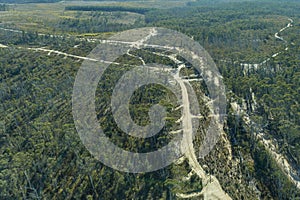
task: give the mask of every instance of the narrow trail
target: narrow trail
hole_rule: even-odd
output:
[[[188,80],[179,76],[180,70],[186,66],[180,65],[174,77],[181,87],[183,106],[182,104],[183,115],[181,119],[183,128],[184,135],[183,148],[186,148],[185,158],[186,156],[192,169],[191,173],[195,173],[203,180],[204,186],[203,190],[201,192],[189,194],[175,194],[181,198],[188,198],[200,196],[204,196],[205,199],[220,199],[224,200],[231,199],[223,190],[218,180],[213,175],[207,175],[197,160],[197,159],[193,145],[192,130],[192,118],[199,117],[192,115],[189,109],[190,108],[187,88],[185,84],[190,84],[189,81],[198,81],[201,79],[193,78]],[[264,133],[257,132],[256,136],[265,146],[290,179],[294,182],[300,190],[300,180],[295,171],[288,162],[281,154],[277,153],[275,146],[271,140],[266,139]],[[164,46],[147,44],[145,43],[148,39],[156,34],[155,29],[153,29],[149,35],[140,41],[133,42],[110,40],[91,39],[81,38],[74,38],[79,41],[85,41],[95,43],[95,42],[127,45],[139,49],[142,47],[161,48],[172,50],[172,47],[168,47]],[[108,63],[109,64],[115,64],[119,65],[119,63],[101,60],[70,54],[55,50],[39,47],[41,48],[25,48],[28,50],[45,52],[49,55],[54,54],[77,59]],[[240,63],[240,65],[245,67],[245,70],[256,69],[270,60],[270,57],[262,62],[256,64]],[[293,26],[293,20],[289,19],[290,23],[273,36],[278,39],[286,43],[286,41],[278,34]],[[244,120],[247,125],[251,126],[251,121],[248,115],[244,115]],[[23,33],[20,30],[8,29],[0,27],[1,30],[19,33]],[[141,60],[142,64],[145,65],[145,61],[141,57],[133,55],[128,51],[127,53],[129,56],[136,57]],[[232,106],[237,112],[241,112],[241,108],[236,104],[232,104]],[[178,62],[175,57],[171,57],[168,55],[161,54],[162,56],[166,56]],[[272,55],[273,59],[274,58],[283,52],[279,52]],[[66,36],[54,35],[47,35],[51,37],[64,37]],[[9,46],[0,44],[0,48],[8,48]],[[40,36],[46,36],[46,34],[37,34]],[[18,47],[22,49],[26,47]],[[285,50],[289,50],[287,46]]]
[[[275,38],[280,40],[286,43],[287,43],[286,39],[285,41],[284,38],[279,36],[280,33],[284,31],[288,28],[293,26],[292,23],[293,25],[293,21],[290,17],[288,20],[290,21],[287,25],[287,26],[279,30],[279,32],[277,32],[274,34]]]
[[[204,187],[202,191],[198,193],[188,194],[177,194],[178,197],[183,198],[188,198],[200,196],[204,196],[204,199],[218,199],[227,200],[231,199],[223,190],[219,182],[215,177],[211,175],[207,175],[203,169],[200,165],[195,154],[195,150],[193,144],[193,137],[192,118],[201,118],[201,116],[195,116],[191,114],[190,109],[190,105],[187,87],[185,84],[190,84],[189,81],[198,81],[200,80],[194,77],[191,79],[186,79],[186,77],[180,77],[179,73],[181,69],[185,67],[185,65],[181,64],[174,75],[175,80],[179,83],[182,91],[182,97],[183,105],[180,107],[183,111],[182,118],[181,118],[184,138],[183,139],[182,146],[185,150],[185,156],[188,160],[190,166],[192,170],[191,173],[196,173],[200,177],[203,182]],[[171,50],[172,47],[163,46],[146,44],[145,42],[151,37],[156,35],[156,30],[152,29],[148,36],[141,40],[134,42],[129,42],[110,40],[102,40],[103,43],[122,44],[128,45],[137,49],[143,47],[162,48]],[[110,64],[115,64],[119,65],[120,63],[113,62],[101,60],[70,54],[52,49],[48,49],[41,47],[39,48],[25,48],[25,49],[33,51],[39,51],[47,53],[48,57],[49,55],[54,54],[77,59],[86,60],[97,62],[102,62]],[[126,54],[132,57],[136,57],[140,59],[143,65],[145,65],[145,62],[142,57],[136,56],[130,53],[129,49]],[[176,59],[176,56],[170,56],[161,54],[159,55],[168,57],[174,61],[174,62],[179,63],[180,61]],[[25,47],[18,47],[23,48]]]
[[[130,57],[137,58],[141,61],[142,65],[144,65],[145,67],[146,64],[142,57],[137,56],[130,53],[130,49],[128,49],[126,54],[130,56]]]
[[[261,142],[272,156],[273,158],[289,179],[296,185],[299,190],[300,188],[300,175],[289,163],[287,159],[281,154],[277,152],[277,146],[276,142],[271,139],[268,139],[266,134],[261,131],[263,130],[255,130],[255,136],[257,140]],[[254,123],[250,118],[250,117],[245,110],[238,105],[237,102],[232,102],[231,106],[236,113],[243,116],[243,120],[248,127],[251,127],[255,129]],[[250,69],[257,69],[270,60],[272,58],[267,58],[267,59],[260,63],[256,64],[251,64],[241,63],[241,65],[245,67],[244,70],[244,75]],[[287,42],[283,37],[279,36],[281,32],[282,32],[291,27],[292,27],[294,22],[293,19],[289,18],[289,22],[285,27],[281,29],[277,32],[274,35],[275,38],[284,42],[285,42],[287,46]],[[274,58],[284,52],[279,52],[274,54],[270,57]],[[253,100],[255,95],[251,90],[250,92],[252,96]],[[287,52],[288,48],[286,45],[285,52],[286,50]],[[255,101],[254,104],[258,104]],[[252,108],[253,110],[256,108]]]
[[[266,63],[272,59],[270,58],[274,58],[283,53],[282,51],[281,51],[274,54],[270,57],[259,63],[240,63],[240,64],[244,69],[243,68],[244,75],[246,75],[248,71],[253,70],[253,69],[256,70],[260,67],[262,66]],[[286,51],[289,49],[287,45],[287,42],[283,37],[279,36],[281,32],[285,31],[288,28],[292,27],[294,22],[293,19],[289,18],[288,17],[289,22],[285,27],[281,29],[277,32],[274,35],[275,38],[279,40],[284,42],[286,44],[286,48],[283,50]],[[228,62],[224,60],[223,60],[221,61]]]
[[[105,62],[110,64],[114,63],[112,62],[104,61],[91,58],[79,56],[71,54],[65,53],[60,51],[49,49],[47,49],[42,47],[40,48],[26,48],[29,50],[37,51],[48,52],[48,56],[50,56],[53,52],[53,54],[62,55],[66,57],[76,58],[77,59],[93,61],[98,62]]]
[[[273,58],[274,58],[283,53],[283,51],[281,51],[276,53],[275,53],[268,58],[259,63],[240,63],[239,61],[235,61],[232,63],[237,64],[238,64],[243,67],[243,71],[244,75],[246,75],[248,71],[255,70],[257,70]],[[281,29],[277,32],[274,35],[275,38],[279,40],[284,42],[286,44],[286,48],[283,50],[286,51],[289,49],[287,45],[288,45],[286,40],[283,37],[279,36],[280,33],[284,31],[288,28],[293,27],[293,23],[294,23],[293,19],[289,18],[288,17],[289,22],[285,27]],[[221,62],[230,63],[231,63],[229,60],[223,59],[222,58]]]

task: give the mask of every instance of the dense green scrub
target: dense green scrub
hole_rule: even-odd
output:
[[[300,65],[299,14],[300,4],[296,1],[285,3],[274,1],[265,3],[250,3],[190,4],[186,7],[161,10],[153,10],[143,13],[145,18],[129,25],[105,22],[102,15],[96,11],[91,13],[91,19],[80,19],[81,13],[86,11],[78,11],[78,19],[60,19],[57,24],[44,24],[44,26],[54,27],[66,33],[63,37],[54,37],[50,35],[39,36],[38,31],[29,33],[25,32],[19,33],[0,31],[0,43],[10,47],[0,49],[0,97],[1,103],[0,128],[0,199],[32,199],[36,198],[55,199],[175,199],[178,192],[187,193],[200,191],[202,187],[200,180],[194,176],[188,181],[181,181],[191,170],[187,162],[146,174],[130,174],[115,171],[105,166],[92,157],[80,141],[73,122],[71,98],[74,80],[82,61],[71,58],[29,50],[26,47],[43,47],[61,51],[76,55],[86,56],[97,44],[65,36],[70,32],[75,33],[118,31],[141,26],[159,26],[178,30],[192,37],[210,52],[224,78],[228,93],[228,115],[225,130],[230,143],[234,159],[240,159],[239,168],[242,182],[234,182],[227,174],[230,166],[225,165],[227,158],[222,154],[210,157],[200,162],[209,166],[207,171],[215,173],[225,190],[235,199],[254,199],[254,191],[248,189],[249,183],[256,180],[261,199],[300,199],[299,192],[286,176],[263,146],[253,136],[254,130],[247,128],[241,118],[234,113],[229,105],[230,101],[245,102],[246,111],[257,127],[269,137],[277,140],[279,147],[279,152],[287,157],[296,170],[300,162],[300,108],[299,103],[300,95]],[[167,131],[178,129],[174,122],[180,117],[180,113],[172,111],[177,105],[171,93],[156,85],[138,89],[132,98],[131,114],[136,123],[148,124],[148,107],[158,102],[167,107],[168,113],[167,126],[154,139],[138,140],[121,133],[114,121],[109,108],[110,95],[117,79],[131,67],[111,66],[98,86],[96,100],[98,119],[113,142],[126,149],[140,151],[159,148],[167,143],[171,138]],[[144,58],[146,62],[160,62],[174,67],[174,63],[167,59],[161,59],[142,51],[133,53]],[[275,39],[273,34],[288,24],[288,18],[293,18],[294,26],[281,33],[287,43]],[[239,63],[259,63],[267,59],[271,58],[256,70],[245,70]],[[141,64],[139,60],[122,56],[119,61],[137,65]],[[273,53],[283,52],[276,57],[272,58]],[[196,85],[197,90],[204,89]],[[220,174],[218,170],[226,171]]]

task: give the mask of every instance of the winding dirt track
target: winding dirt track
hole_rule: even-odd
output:
[[[300,176],[296,169],[293,168],[285,157],[281,154],[277,152],[277,150],[276,146],[277,146],[273,140],[267,138],[267,135],[259,130],[255,130],[255,136],[265,147],[270,153],[279,166],[290,180],[296,185],[299,190],[300,188]],[[243,116],[243,120],[248,127],[252,126],[252,128],[254,123],[253,123],[246,111],[240,107],[237,103],[238,102],[234,102],[230,104],[233,109],[234,109],[237,114],[242,114]],[[287,43],[287,41],[283,39],[285,38],[279,36],[279,32],[280,33],[284,31],[288,28],[292,27],[294,22],[293,19],[289,18],[289,22],[285,27],[281,29],[277,32],[274,35],[275,38]],[[265,59],[262,63],[256,64],[240,64],[248,67],[252,66],[256,69],[262,65],[263,64],[270,60],[270,58]],[[272,55],[273,58],[277,56],[283,52],[279,52]],[[254,93],[252,92],[253,100],[254,98]],[[285,51],[289,50],[286,46]]]
[[[190,108],[188,93],[185,83],[189,83],[179,76],[180,71],[185,65],[181,65],[178,69],[176,74],[174,77],[179,84],[181,88],[182,92],[182,98],[183,103],[182,108],[183,113],[182,116],[182,129],[184,136],[182,147],[186,149],[185,156],[188,160],[193,172],[197,174],[202,180],[204,184],[204,188],[201,192],[190,194],[177,194],[178,197],[183,198],[189,198],[198,196],[203,195],[205,199],[220,199],[224,200],[231,199],[223,190],[220,185],[217,179],[213,176],[207,176],[205,172],[198,162],[193,145],[192,117],[194,117],[191,113],[189,108]],[[162,48],[167,49],[171,47],[167,47],[156,45],[149,45],[144,43],[154,34],[150,33],[147,37],[140,41],[134,42],[126,42],[122,41],[106,40],[88,39],[78,38],[78,40],[83,41],[93,42],[108,43],[119,43],[131,46],[135,45],[134,46],[138,49],[142,45],[143,47]],[[286,160],[282,155],[278,155],[273,149],[268,148],[269,150],[276,159],[277,163],[282,166],[287,175],[297,186],[300,190],[300,181],[297,181],[294,177],[293,170]],[[94,61],[97,62],[103,62],[111,64],[120,64],[107,61],[94,59],[70,54],[54,50],[43,48],[26,48],[29,50],[47,52],[49,56],[51,53],[77,59]],[[270,58],[258,64],[249,64],[241,63],[241,65],[250,66],[257,68],[269,60]],[[263,134],[258,134],[257,138],[258,137],[263,140],[266,147],[268,147],[270,142],[265,139]],[[11,29],[6,29],[0,27],[0,29],[7,31],[18,33],[22,33],[22,31]],[[288,28],[292,26],[293,20],[289,19],[290,23],[286,27],[282,28],[279,32],[281,32]],[[282,37],[280,37],[278,32],[275,33],[275,37],[280,40],[285,41]],[[283,52],[279,52],[271,56],[275,57]],[[63,37],[58,35],[50,35],[50,37]],[[143,62],[141,63],[145,64],[144,60],[140,57],[137,57]],[[7,48],[7,46],[1,45],[0,47]],[[45,36],[45,34],[37,34],[41,36]],[[127,52],[128,55],[135,56],[129,53],[131,52]],[[249,121],[248,117],[245,121]],[[284,166],[280,164],[284,162]],[[278,159],[279,156],[282,159]],[[207,182],[209,178],[210,182]],[[288,48],[284,49],[287,50]],[[234,108],[238,109],[237,107]]]
[[[183,137],[182,148],[184,149],[186,158],[188,159],[190,167],[192,168],[192,171],[196,173],[201,179],[203,183],[204,187],[201,192],[189,194],[177,194],[178,197],[183,198],[190,198],[199,196],[203,196],[205,200],[206,199],[218,199],[227,200],[231,199],[223,190],[219,182],[216,177],[212,176],[213,175],[208,176],[200,165],[195,154],[195,150],[193,146],[193,129],[192,120],[193,116],[190,111],[190,104],[188,92],[185,83],[189,84],[189,82],[181,78],[179,74],[181,69],[185,67],[185,65],[180,65],[177,70],[177,72],[174,77],[179,84],[181,88],[182,96],[182,104],[183,102],[182,111],[183,109],[182,118],[182,123]],[[175,57],[170,57],[173,61],[178,62]]]
[[[248,70],[254,69],[256,70],[260,67],[264,65],[266,63],[272,59],[270,58],[274,58],[276,57],[282,53],[282,51],[276,53],[272,55],[271,56],[271,57],[266,59],[263,61],[259,63],[240,63],[240,65],[244,67],[244,74],[246,74]],[[285,27],[281,29],[277,32],[274,35],[275,38],[284,42],[287,44],[287,42],[284,38],[279,36],[280,33],[284,31],[288,28],[292,27],[294,22],[293,19],[289,18],[288,17],[289,22]],[[286,45],[286,48],[283,50],[286,51],[289,49]]]

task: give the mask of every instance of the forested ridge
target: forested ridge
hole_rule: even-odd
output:
[[[153,27],[164,27],[177,30],[188,35],[198,42],[210,53],[223,77],[227,93],[227,119],[224,125],[225,136],[205,159],[197,159],[206,172],[216,176],[225,192],[233,199],[300,199],[300,191],[273,155],[265,141],[272,141],[275,145],[273,151],[284,157],[296,172],[290,172],[299,181],[300,149],[300,62],[299,15],[300,3],[296,1],[283,1],[227,2],[220,0],[213,3],[206,1],[190,2],[184,7],[161,9],[154,9],[141,4],[141,7],[125,6],[66,6],[50,17],[27,18],[26,7],[15,7],[19,16],[0,17],[0,97],[1,101],[0,132],[0,199],[180,199],[177,194],[191,194],[199,192],[204,186],[198,176],[192,173],[187,160],[150,173],[134,174],[119,172],[105,166],[91,155],[82,143],[76,131],[72,115],[72,91],[75,78],[83,60],[95,46],[110,35],[119,31],[146,26]],[[173,136],[168,133],[179,128],[176,123],[181,114],[174,96],[167,90],[155,84],[138,89],[131,99],[130,109],[133,120],[141,126],[149,123],[148,109],[157,102],[165,107],[168,113],[165,128],[155,137],[142,140],[127,135],[120,130],[113,118],[110,103],[112,91],[118,79],[134,66],[143,64],[140,59],[147,63],[158,63],[168,65],[175,70],[178,66],[168,58],[149,53],[151,49],[144,50],[133,50],[119,58],[117,62],[131,64],[122,66],[111,65],[98,84],[95,103],[98,120],[109,139],[124,149],[139,152],[145,152],[165,146]],[[202,131],[208,126],[209,118],[207,102],[201,98],[207,92],[203,82],[193,82],[192,85],[199,100],[201,113],[208,114],[201,121],[200,137],[196,137],[194,143],[196,150],[201,145]],[[195,73],[192,67],[182,71],[182,76]],[[278,31],[290,24],[293,19],[292,25],[283,31]],[[277,32],[284,41],[274,37]],[[234,107],[235,103],[240,106],[239,111]],[[259,139],[258,135],[262,135],[263,139]],[[66,53],[59,54],[53,51]],[[202,198],[198,196],[191,199]]]

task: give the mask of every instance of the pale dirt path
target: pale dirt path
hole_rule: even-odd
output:
[[[1,44],[0,43],[0,48],[7,48],[8,46]]]
[[[69,57],[79,59],[92,61],[99,62],[107,62],[108,64],[112,64],[113,62],[104,61],[91,58],[79,56],[71,54],[65,53],[60,51],[49,49],[44,48],[40,47],[42,48],[26,48],[29,50],[37,51],[48,52],[49,57],[53,52],[53,54],[62,55],[66,57]]]
[[[279,30],[279,32],[276,32],[274,35],[276,39],[278,39],[287,43],[286,39],[285,41],[284,38],[279,36],[279,33],[283,32],[284,31],[288,28],[293,26],[293,19],[289,18],[288,20],[290,21],[287,25],[287,26]]]
[[[182,96],[182,106],[178,107],[182,109],[182,116],[180,120],[182,121],[182,130],[174,131],[173,134],[183,131],[183,139],[181,148],[185,151],[185,156],[188,160],[190,166],[192,170],[188,175],[195,173],[202,179],[204,187],[202,191],[198,193],[187,194],[175,194],[181,198],[188,198],[201,196],[203,195],[204,199],[216,199],[229,200],[231,199],[223,190],[217,178],[211,175],[207,175],[203,169],[200,165],[195,154],[195,150],[193,146],[193,131],[192,118],[199,117],[191,114],[190,109],[190,104],[188,92],[187,88],[185,84],[190,84],[189,81],[194,81],[197,79],[188,80],[184,79],[179,75],[181,69],[185,67],[185,64],[180,64],[174,76],[175,80],[177,81],[181,88]],[[131,43],[131,46],[139,50],[142,46],[148,46],[154,47],[154,45],[149,45],[144,43],[151,37],[157,34],[153,28],[149,35],[143,39],[139,41]],[[168,57],[176,63],[180,63],[180,61],[176,59],[176,56],[172,55],[165,55],[161,53],[155,53],[158,55]],[[133,57],[137,57],[137,56],[131,54],[128,50],[127,53],[128,55]],[[140,57],[138,57],[141,61],[145,66],[145,61]],[[167,49],[171,47],[169,47],[159,46]],[[115,43],[119,41],[108,41]]]
[[[182,122],[183,136],[182,149],[184,150],[186,158],[188,159],[190,167],[191,167],[193,172],[197,174],[202,180],[204,186],[201,192],[189,194],[175,194],[181,198],[189,198],[203,196],[205,200],[212,199],[218,199],[227,200],[231,199],[224,191],[216,177],[212,175],[207,175],[203,169],[200,165],[195,154],[195,150],[193,146],[193,129],[192,120],[195,116],[191,114],[190,109],[190,104],[188,92],[185,84],[191,84],[186,80],[181,78],[179,74],[181,69],[186,66],[183,64],[178,66],[177,72],[174,76],[175,80],[179,83],[182,93],[182,108],[183,112],[182,117]],[[180,62],[173,56],[169,56],[175,63]]]
[[[183,80],[180,78],[179,73],[183,65],[180,65],[182,66],[178,68],[176,75],[174,77],[175,79],[179,84],[181,88],[182,92],[182,99],[183,109],[182,118],[183,140],[182,147],[186,153],[185,154],[189,161],[190,166],[201,179],[205,179],[206,177],[205,171],[203,169],[199,164],[196,157],[194,150],[193,143],[193,134],[192,119],[192,115],[190,112],[190,105],[188,96],[188,92]]]
[[[253,69],[256,70],[260,67],[264,65],[266,63],[272,59],[270,58],[274,58],[276,57],[282,53],[284,52],[280,51],[272,55],[268,58],[259,63],[241,63],[237,61],[232,62],[235,64],[239,64],[243,67],[243,71],[244,75],[246,75],[248,71]],[[279,33],[283,32],[284,31],[288,28],[292,27],[294,22],[293,19],[289,18],[288,20],[290,21],[285,27],[279,30],[279,32],[277,32],[274,35],[275,38],[280,40],[286,43],[287,43],[287,41],[283,39],[285,38],[279,36]],[[230,63],[231,63],[231,61],[224,59],[221,60],[221,62]],[[290,48],[287,47],[283,50],[286,51]],[[294,43],[292,43],[290,44],[294,45]]]
[[[252,70],[252,69],[256,70],[260,67],[266,63],[271,60],[271,58],[274,58],[283,53],[282,51],[276,53],[270,56],[272,57],[270,58],[268,58],[260,63],[252,63],[254,64],[248,63],[240,63],[240,65],[244,67],[244,75],[246,75],[247,71]],[[277,32],[274,35],[275,38],[280,40],[286,43],[288,42],[284,39],[285,38],[279,36],[280,33],[293,26],[293,19],[289,18],[288,17],[289,22],[285,27],[281,29]],[[288,47],[287,47],[283,50],[286,51],[288,50]]]
[[[265,134],[266,133],[260,132],[262,131],[257,130],[255,134],[256,139],[257,139],[262,142],[262,143],[269,152],[280,167],[289,179],[300,189],[300,179],[299,175],[295,169],[291,166],[286,158],[281,154],[276,151],[277,150],[276,146],[279,146],[272,140],[267,138]],[[253,122],[251,120],[249,116],[244,109],[239,106],[236,102],[232,102],[234,103],[231,103],[231,107],[239,114],[243,115],[243,119],[246,125],[250,127],[251,126],[253,126]],[[289,18],[289,22],[285,27],[281,29],[277,32],[274,35],[275,38],[287,43],[288,42],[282,38],[284,37],[280,37],[279,34],[280,33],[284,31],[288,28],[292,27],[294,22],[293,19]],[[258,64],[240,64],[248,68],[252,67],[255,69],[257,69],[271,59],[269,58]],[[282,53],[283,52],[279,52],[272,55],[273,58],[276,57]],[[253,100],[255,94],[250,90]],[[286,46],[285,51],[289,50]],[[244,73],[245,74],[246,73],[245,68]]]
[[[199,164],[196,157],[193,145],[192,134],[192,118],[194,117],[190,112],[189,108],[189,104],[188,93],[185,85],[183,79],[179,77],[179,72],[181,68],[179,68],[175,78],[178,82],[182,90],[183,104],[183,115],[182,120],[184,136],[183,144],[183,148],[186,148],[186,152],[185,155],[189,161],[191,167],[193,172],[197,174],[206,184],[201,192],[197,193],[189,194],[177,194],[178,197],[185,198],[189,198],[198,196],[203,195],[205,199],[223,199],[221,200],[231,199],[223,190],[220,185],[217,179],[213,176],[208,177],[203,169]],[[266,147],[277,162],[282,168],[287,175],[297,186],[300,190],[300,181],[294,180],[294,171],[285,158],[280,154],[276,153],[275,149],[275,145],[269,140],[265,139],[263,133],[259,133],[255,136],[261,140]],[[82,41],[93,42],[123,44],[136,47],[138,50],[141,46],[146,47],[159,48],[163,47],[167,49],[170,47],[166,47],[157,45],[149,45],[144,43],[155,34],[155,28],[153,33],[152,31],[148,36],[141,40],[136,42],[132,42],[109,40],[89,39],[81,38],[77,38],[77,40]],[[52,53],[63,56],[72,58],[92,61],[99,62],[103,62],[111,64],[120,64],[102,60],[98,60],[91,58],[74,55],[55,50],[48,49],[44,48],[26,48],[29,50],[48,52],[48,56]],[[279,32],[275,33],[275,38],[285,41],[279,34],[281,32],[292,26],[294,20],[289,19],[290,23],[286,27],[282,28]],[[254,64],[240,63],[247,67],[253,66],[251,67],[257,68],[263,64],[270,60],[270,57],[264,61],[258,64]],[[0,27],[0,29],[7,31],[18,33],[23,33],[20,30],[8,29]],[[244,120],[246,124],[250,122],[249,116],[245,116]],[[64,36],[58,35],[48,35],[51,37],[62,37]],[[283,52],[279,52],[271,56],[275,57]],[[137,57],[142,61],[143,65],[145,65],[144,61],[141,57]],[[232,108],[239,109],[236,105],[232,105]],[[0,45],[1,48],[5,48],[9,46]],[[40,36],[46,36],[46,34],[37,34]],[[127,55],[134,56],[128,52],[127,51]],[[205,182],[210,178],[211,182]],[[190,81],[197,81],[197,79],[194,79]],[[284,49],[288,51],[288,48]]]
[[[137,58],[143,63],[141,64],[145,66],[146,64],[142,57],[137,56],[130,53],[130,49],[128,49],[126,54],[130,56],[130,57]]]

